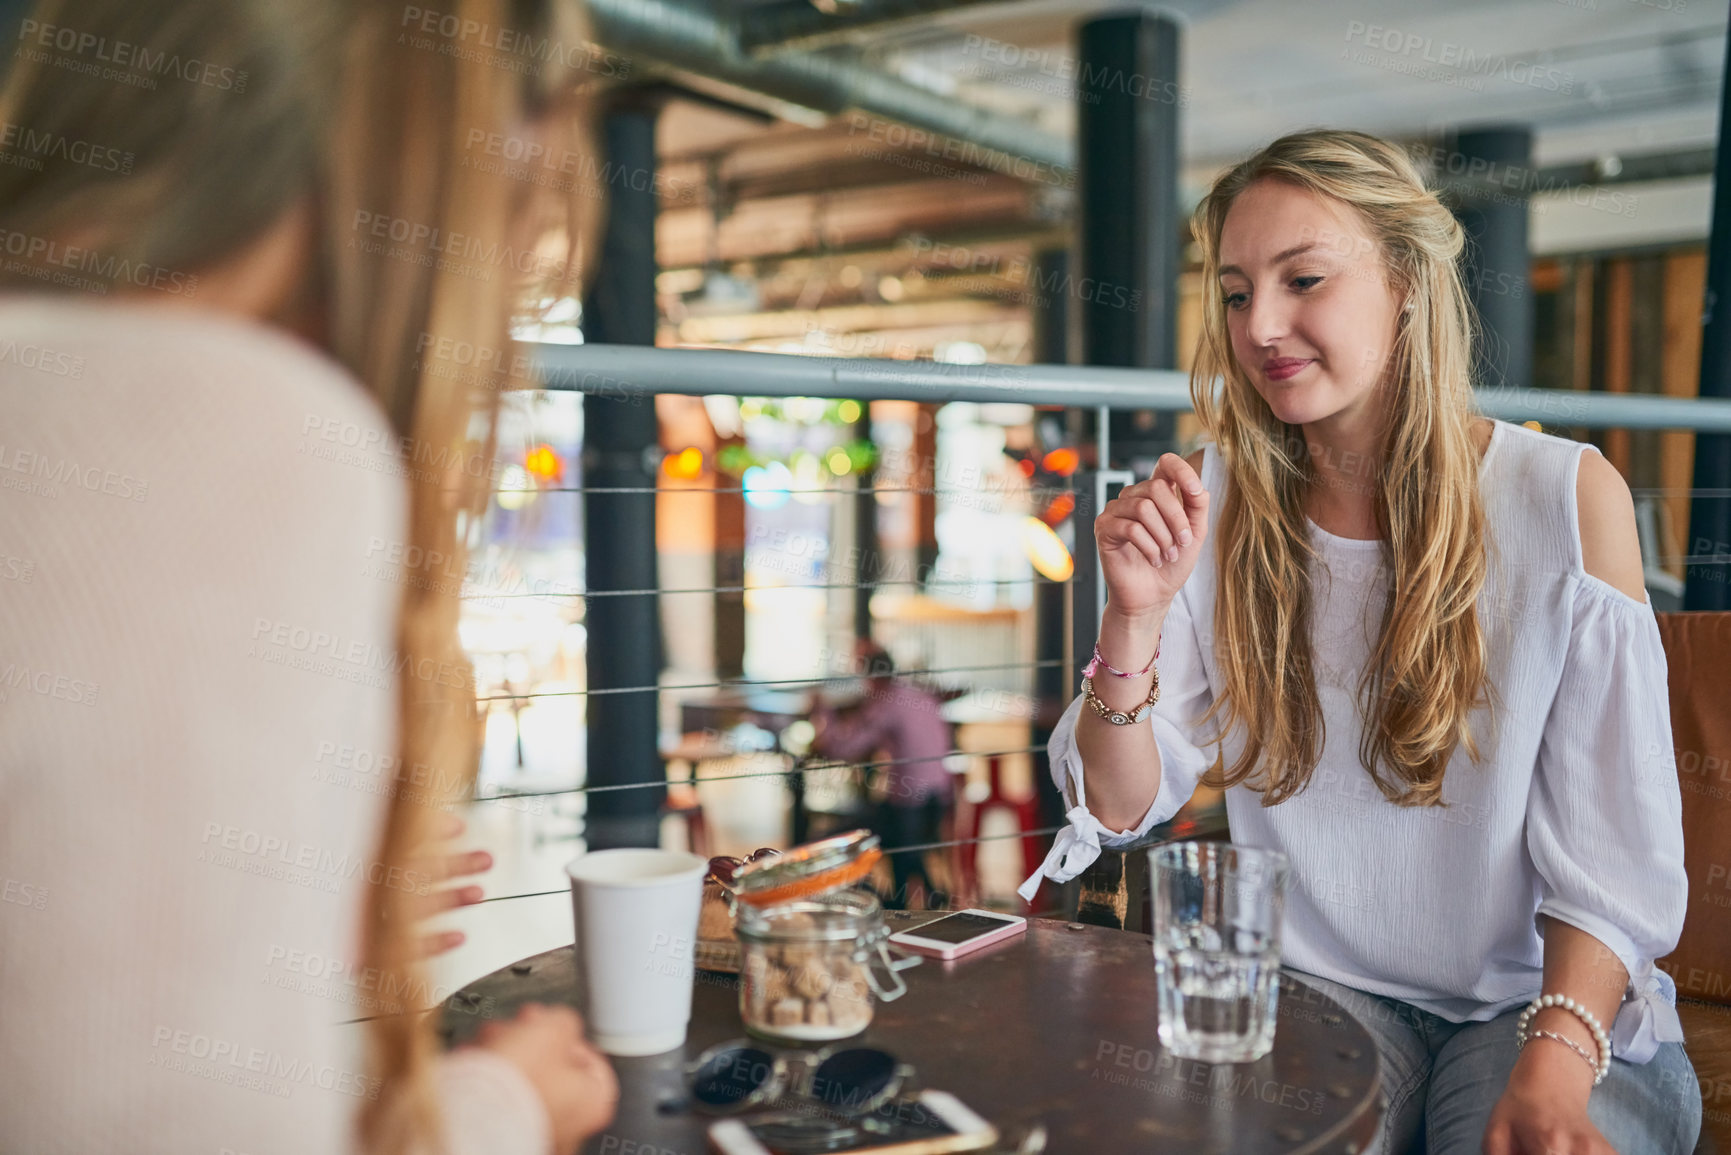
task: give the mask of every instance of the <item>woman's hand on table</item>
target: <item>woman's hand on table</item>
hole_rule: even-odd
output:
[[[1525,1047],[1504,1092],[1494,1108],[1483,1141],[1483,1155],[1618,1155],[1587,1116],[1587,1101],[1592,1088],[1593,1071],[1576,1055],[1554,1042],[1535,1040]]]
[[[605,1128],[614,1117],[620,1090],[610,1062],[585,1040],[581,1018],[569,1007],[526,1003],[512,1020],[488,1022],[481,1028],[475,1044],[514,1064],[530,1082],[547,1110],[553,1134],[555,1155],[571,1155],[586,1139]]]
[[[436,885],[458,877],[483,873],[492,867],[494,858],[487,852],[481,850],[453,852],[446,849],[447,844],[462,835],[466,827],[462,817],[447,813],[439,816],[433,835],[433,844],[410,861],[410,868],[433,884],[424,892],[414,895],[413,917],[419,922],[459,907],[477,904],[483,900],[483,889],[478,885],[440,887]],[[419,958],[431,958],[461,946],[466,937],[462,931],[444,930],[426,934],[419,941]]]

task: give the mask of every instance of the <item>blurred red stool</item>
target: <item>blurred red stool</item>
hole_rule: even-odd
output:
[[[1040,868],[1045,856],[1039,837],[1026,834],[1039,828],[1038,797],[1031,793],[1026,799],[1011,798],[1003,791],[1001,755],[991,755],[987,757],[988,773],[988,793],[977,801],[970,798],[966,788],[958,792],[955,814],[956,865],[961,884],[961,895],[969,904],[979,901],[977,861],[978,841],[982,820],[986,811],[996,808],[1010,810],[1014,815],[1018,831],[1024,834],[1021,840],[1024,863],[1022,877],[1030,875]]]

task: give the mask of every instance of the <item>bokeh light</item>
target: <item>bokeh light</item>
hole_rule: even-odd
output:
[[[1054,582],[1068,581],[1074,572],[1073,560],[1068,549],[1052,528],[1038,518],[1030,516],[1024,519],[1022,535],[1023,546],[1030,562],[1040,575]]]
[[[742,482],[745,500],[755,508],[767,510],[779,509],[789,501],[793,479],[792,474],[786,465],[778,461],[772,461],[763,466],[753,466],[745,470]]]
[[[670,478],[675,480],[690,481],[696,480],[702,475],[704,462],[702,451],[695,447],[688,447],[676,453],[667,455],[663,460],[663,472]]]

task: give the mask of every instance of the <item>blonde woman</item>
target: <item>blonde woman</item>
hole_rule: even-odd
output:
[[[1062,849],[1126,843],[1173,814],[1201,780],[1224,786],[1234,842],[1284,851],[1292,863],[1282,959],[1351,1009],[1379,1039],[1386,1106],[1382,1150],[1537,1155],[1691,1151],[1701,1109],[1667,978],[1653,963],[1676,944],[1686,904],[1678,787],[1670,762],[1665,660],[1643,583],[1631,498],[1619,474],[1589,447],[1476,416],[1471,398],[1469,309],[1457,271],[1463,232],[1399,148],[1361,133],[1316,130],[1281,138],[1219,178],[1193,218],[1204,261],[1204,325],[1193,377],[1194,402],[1212,443],[1187,459],[1171,454],[1100,512],[1094,531],[1109,593],[1090,690],[1066,711],[1049,746],[1054,777],[1078,807]],[[1537,1010],[1526,1046],[1516,1044],[1518,1016],[1542,992],[1574,1001]],[[1158,650],[1159,702],[1128,725],[1107,720],[1150,699]],[[1596,1086],[1602,1045],[1614,1055]]]
[[[424,914],[477,896],[445,883],[484,864],[434,850],[475,769],[474,686],[455,631],[466,531],[485,504],[490,416],[504,374],[474,374],[475,349],[509,367],[508,317],[520,298],[570,295],[588,208],[530,197],[542,184],[476,165],[475,141],[535,142],[563,164],[589,53],[570,6],[551,0],[448,0],[435,10],[365,0],[46,0],[23,20],[0,101],[6,136],[0,178],[1,551],[11,558],[0,609],[0,880],[31,901],[0,906],[0,1149],[9,1152],[449,1152],[453,1155],[563,1155],[606,1125],[618,1095],[612,1072],[566,1008],[533,1008],[443,1058],[420,1011],[440,997],[419,972]]]

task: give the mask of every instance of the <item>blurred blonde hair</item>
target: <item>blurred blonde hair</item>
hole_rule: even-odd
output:
[[[1462,229],[1402,149],[1365,133],[1319,129],[1281,137],[1219,177],[1193,214],[1192,229],[1203,256],[1203,325],[1190,383],[1195,410],[1220,451],[1231,478],[1215,529],[1219,574],[1214,645],[1226,685],[1209,714],[1219,713],[1222,734],[1241,724],[1247,741],[1231,767],[1218,762],[1209,779],[1216,787],[1248,782],[1272,806],[1304,789],[1318,761],[1325,737],[1310,644],[1313,547],[1303,500],[1317,477],[1301,428],[1276,419],[1233,355],[1219,275],[1221,231],[1236,196],[1258,181],[1279,181],[1340,203],[1355,212],[1378,247],[1392,294],[1405,301],[1379,392],[1387,419],[1383,454],[1372,485],[1374,509],[1392,579],[1373,652],[1360,680],[1361,762],[1385,797],[1402,806],[1440,805],[1443,772],[1459,745],[1479,760],[1469,717],[1489,699],[1484,635],[1475,608],[1486,579],[1483,507],[1479,491],[1471,373],[1472,317],[1457,265],[1465,241]]]
[[[406,43],[401,5],[378,0],[178,0],[42,0],[30,17],[190,60],[223,62],[214,85],[164,75],[149,92],[17,55],[0,100],[3,120],[70,141],[98,141],[131,158],[125,173],[89,165],[0,166],[0,221],[7,230],[100,250],[107,269],[142,266],[181,271],[212,267],[258,238],[296,206],[310,203],[319,226],[312,271],[296,304],[317,339],[375,395],[411,454],[409,550],[398,623],[399,766],[433,771],[394,783],[377,857],[385,867],[417,862],[439,814],[467,797],[479,754],[473,678],[457,635],[459,592],[444,566],[466,567],[468,543],[490,499],[490,471],[464,468],[479,455],[490,461],[499,388],[534,384],[503,373],[459,375],[423,351],[430,337],[490,350],[509,351],[512,315],[529,304],[575,295],[598,215],[593,186],[556,199],[543,186],[464,163],[471,132],[537,133],[554,155],[588,149],[587,100],[578,83],[591,50],[576,0],[447,0],[441,14],[470,26],[514,30],[553,52],[451,51]],[[363,1106],[360,1139],[369,1152],[439,1143],[438,1109],[427,1076],[436,1048],[427,1016],[412,1012],[381,1015],[370,1024],[370,1069],[387,1090]],[[389,869],[369,872],[361,957],[385,992],[424,992],[411,890]],[[378,217],[465,237],[464,251],[488,254],[490,270],[368,249],[357,226]],[[40,273],[13,269],[0,282],[19,291],[45,288]]]

